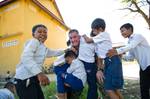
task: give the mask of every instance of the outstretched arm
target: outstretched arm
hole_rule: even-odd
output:
[[[90,38],[84,34],[83,36],[86,42],[89,43],[93,43],[94,42],[92,38]]]

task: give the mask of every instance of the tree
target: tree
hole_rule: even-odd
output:
[[[134,13],[138,13],[138,14],[142,15],[142,16],[148,25],[148,26],[150,30],[150,0],[122,0],[122,2],[127,4],[125,8],[122,9],[126,10],[125,9],[129,10]],[[144,6],[147,6],[149,10],[147,11],[149,12],[146,12],[147,8],[146,10],[142,8],[146,7]]]

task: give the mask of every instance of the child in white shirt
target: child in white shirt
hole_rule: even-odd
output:
[[[105,33],[105,21],[103,19],[99,18],[98,18],[93,21],[91,26],[92,30],[92,34],[93,36],[94,37],[90,38],[85,35],[83,36],[85,39],[87,43],[95,43],[96,45],[96,53],[100,61],[103,59],[104,61],[104,78],[105,76],[104,83],[104,88],[108,94],[111,99],[122,99],[122,96],[119,90],[120,89],[122,89],[123,85],[123,81],[122,64],[120,59],[117,55],[115,56],[110,58],[106,56],[108,50],[112,49],[112,43],[109,35],[106,31]],[[98,62],[99,67],[98,70],[101,70],[102,68],[102,62]]]
[[[141,99],[149,99],[150,97],[149,91],[150,89],[150,54],[149,49],[150,51],[150,46],[146,39],[140,34],[135,34],[133,33],[134,31],[133,25],[129,23],[125,23],[127,24],[123,24],[120,28],[121,35],[125,38],[126,38],[130,39],[128,40],[128,44],[125,46],[117,49],[113,49],[109,50],[108,54],[111,58],[114,55],[118,55],[126,53],[124,52],[129,52],[124,55],[123,56],[122,58],[127,61],[131,61],[135,59],[138,61],[140,68],[140,83],[141,95]]]
[[[66,95],[65,94],[69,88],[70,89],[72,90],[70,91],[79,91],[83,89],[86,82],[86,73],[84,68],[84,64],[78,59],[76,54],[73,51],[69,50],[71,51],[67,51],[64,56],[65,58],[66,63],[70,64],[71,65],[67,68],[66,72],[59,72],[59,74],[57,74],[57,81],[58,79],[57,83],[58,81],[57,85],[58,95],[59,99],[65,99]]]

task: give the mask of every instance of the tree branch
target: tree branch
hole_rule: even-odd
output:
[[[146,0],[149,5],[150,5],[150,1],[148,0]]]
[[[131,8],[127,7],[128,8],[119,9],[122,10],[130,10],[132,12],[138,12],[138,10],[135,10]]]
[[[142,11],[136,2],[137,1],[132,0],[132,2],[135,6],[137,10],[144,18],[148,23],[149,21],[148,22],[149,18],[144,12],[145,11]]]

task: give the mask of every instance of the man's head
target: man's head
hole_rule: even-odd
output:
[[[133,32],[133,28],[132,24],[128,23],[125,24],[124,24],[120,27],[120,31],[123,37],[125,38],[130,37],[130,36]]]
[[[101,32],[105,31],[105,29],[106,25],[104,20],[100,18],[97,18],[92,22],[91,27],[93,35],[96,35],[100,33]]]
[[[80,36],[78,30],[74,29],[73,29],[69,31],[69,38],[70,42],[73,47],[78,48],[80,43]]]
[[[65,53],[65,57],[64,55],[66,63],[71,64],[74,59],[77,58],[77,55],[75,54],[76,53],[71,50],[69,50]]]
[[[5,88],[6,88],[12,92],[13,93],[15,93],[15,89],[16,91],[15,86],[13,82],[7,82],[4,87]]]
[[[32,36],[37,39],[41,42],[44,43],[46,41],[47,37],[47,27],[45,25],[39,24],[34,26],[33,25],[32,32]]]

